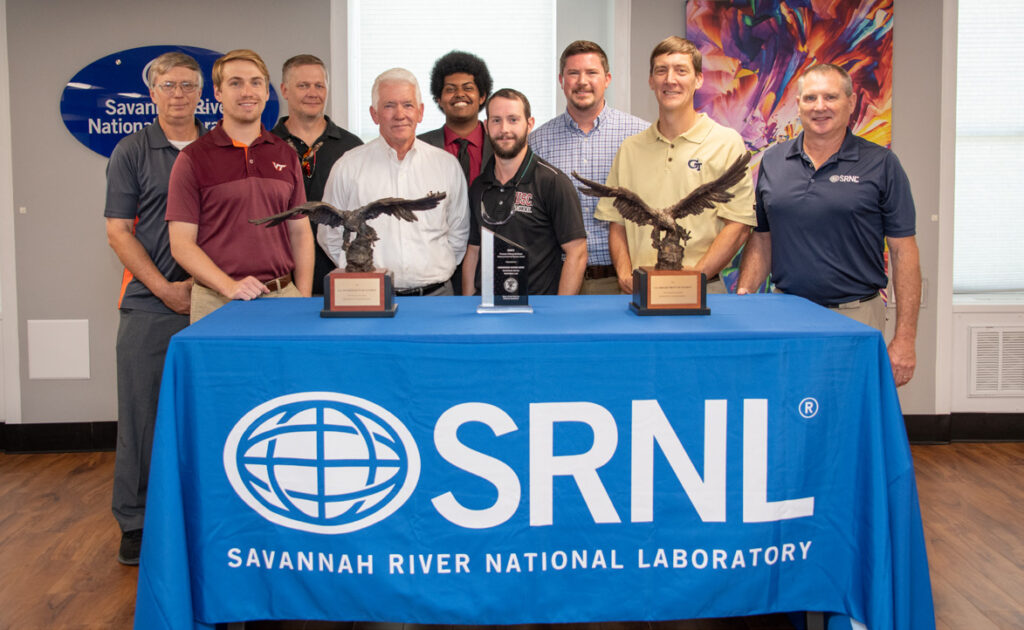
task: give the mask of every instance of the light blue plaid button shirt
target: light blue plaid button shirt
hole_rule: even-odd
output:
[[[626,138],[646,130],[651,123],[606,105],[595,121],[595,127],[585,135],[569,114],[565,112],[536,129],[529,135],[529,145],[534,152],[571,177],[573,171],[588,179],[601,183],[605,182],[621,142]],[[580,195],[584,223],[587,234],[588,266],[612,264],[608,247],[608,223],[593,218],[598,198]],[[579,186],[579,182],[573,179],[574,186]]]

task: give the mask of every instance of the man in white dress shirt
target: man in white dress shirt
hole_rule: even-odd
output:
[[[347,152],[333,165],[322,200],[342,210],[352,210],[385,197],[420,198],[432,192],[444,192],[447,196],[435,209],[417,212],[417,222],[406,222],[390,216],[381,216],[369,222],[381,239],[374,246],[373,265],[393,271],[396,295],[454,295],[449,279],[465,253],[469,229],[469,218],[466,181],[457,159],[442,149],[430,145],[416,138],[416,126],[423,120],[424,107],[416,78],[406,69],[394,68],[379,75],[373,84],[370,114],[380,131],[380,137]],[[317,241],[340,268],[346,264],[342,243],[342,229],[319,226]]]

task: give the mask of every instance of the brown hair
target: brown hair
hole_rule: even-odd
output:
[[[661,55],[680,53],[690,55],[695,74],[702,74],[702,58],[701,54],[693,42],[687,39],[676,36],[671,36],[658,43],[652,52],[650,58],[650,74],[653,75],[654,65],[655,58]]]
[[[494,98],[503,98],[511,100],[518,100],[522,102],[524,111],[524,118],[529,119],[531,116],[531,109],[530,104],[526,96],[517,90],[510,88],[504,88],[497,91],[488,98],[485,105],[485,109],[489,116],[489,107]]]
[[[299,66],[314,65],[320,66],[323,70],[326,79],[328,75],[326,67],[323,61],[317,56],[309,54],[299,54],[290,58],[283,64],[282,71],[282,81],[287,83],[287,75],[291,69]]]
[[[258,68],[269,86],[270,80],[269,73],[266,65],[260,56],[252,50],[246,49],[236,49],[229,52],[215,61],[212,70],[212,78],[214,86],[219,88],[223,79],[223,67],[226,63],[237,60],[242,60],[254,63]]]
[[[586,40],[576,40],[568,45],[561,54],[560,58],[559,75],[563,75],[568,58],[576,55],[593,53],[599,56],[604,70],[606,74],[610,72],[607,56],[603,49],[597,43]]]

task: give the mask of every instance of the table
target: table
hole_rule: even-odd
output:
[[[155,437],[137,600],[136,628],[205,628],[217,622],[286,618],[474,624],[699,618],[819,609],[849,615],[873,629],[934,629],[934,616],[913,466],[883,339],[876,331],[794,296],[713,296],[708,317],[640,317],[628,311],[626,298],[613,296],[532,297],[533,315],[477,315],[477,298],[399,298],[395,319],[321,319],[317,299],[269,299],[231,303],[172,338],[167,356]]]

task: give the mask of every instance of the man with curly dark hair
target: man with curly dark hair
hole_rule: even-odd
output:
[[[492,156],[492,146],[479,119],[479,114],[491,91],[493,83],[486,64],[480,57],[467,52],[454,50],[437,59],[432,69],[430,86],[432,97],[446,117],[446,123],[440,128],[421,134],[418,139],[445,150],[457,158],[466,178],[467,186],[474,181]],[[461,294],[461,261],[451,280],[456,295]]]
[[[477,56],[464,51],[451,51],[438,59],[432,69],[430,86],[432,97],[446,117],[446,124],[438,129],[427,132],[418,137],[426,142],[444,149],[459,159],[468,184],[478,176],[493,151],[479,120],[479,113],[492,89],[492,80],[485,62]]]

